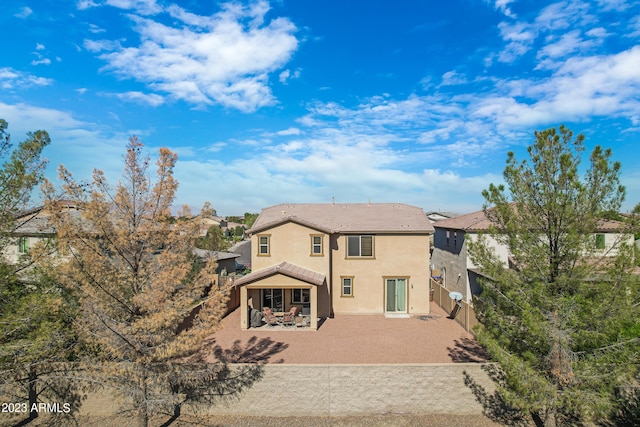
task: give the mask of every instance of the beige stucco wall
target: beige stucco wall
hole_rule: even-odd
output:
[[[407,278],[407,314],[429,314],[429,235],[379,234],[374,237],[375,258],[346,258],[346,235],[329,235],[299,224],[289,222],[252,236],[252,270],[257,271],[276,265],[284,261],[325,275],[327,279],[326,286],[318,287],[318,317],[325,317],[335,314],[362,314],[385,313],[385,278]],[[287,288],[286,283],[279,274],[247,287],[274,287]],[[342,276],[354,277],[354,297],[341,297],[341,280]],[[323,235],[323,256],[311,256],[311,235]],[[258,256],[260,235],[269,235],[270,249],[269,256]],[[259,302],[259,293],[248,293],[254,296],[254,301]],[[285,292],[285,298],[290,298],[290,293]]]
[[[331,278],[333,293],[333,305],[335,314],[384,313],[385,309],[385,278],[407,278],[407,310],[409,314],[425,314],[429,312],[429,235],[389,235],[379,234],[374,236],[374,258],[346,258],[346,235],[341,235],[337,237],[333,251],[333,269]],[[353,277],[353,297],[341,297],[341,276]]]
[[[328,235],[313,229],[291,222],[279,226],[251,236],[252,260],[252,270],[257,271],[280,263],[285,261],[328,276],[329,274],[329,240]],[[311,256],[311,235],[323,235],[323,256]],[[258,238],[262,235],[270,235],[270,252],[269,256],[262,256],[258,254],[259,248],[259,242]]]

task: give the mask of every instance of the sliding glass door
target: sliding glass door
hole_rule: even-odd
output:
[[[385,290],[386,312],[395,313],[407,313],[407,290],[406,285],[407,279],[403,278],[389,278],[385,280]]]

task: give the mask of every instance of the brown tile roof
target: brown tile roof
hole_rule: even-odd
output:
[[[246,285],[277,274],[281,274],[292,278],[300,280],[313,285],[320,286],[324,284],[325,280],[325,275],[283,261],[282,263],[260,270],[251,273],[235,281],[235,285]]]
[[[235,253],[228,252],[212,251],[196,248],[195,247],[192,251],[193,254],[203,259],[207,259],[211,258],[217,261],[236,258],[240,257],[240,255]]]
[[[483,210],[478,211],[434,223],[434,227],[440,228],[460,230],[471,232],[488,231],[492,223],[486,216]],[[618,232],[624,230],[625,226],[623,222],[612,220],[600,220],[595,231],[604,233],[611,232]]]
[[[421,208],[399,203],[383,203],[337,204],[282,204],[263,209],[249,233],[255,233],[291,221],[328,233],[405,233],[409,234],[418,233],[433,233],[434,229]]]
[[[469,232],[487,231],[491,225],[491,221],[489,221],[483,210],[462,215],[446,220],[439,221],[434,224],[434,227],[461,230]]]

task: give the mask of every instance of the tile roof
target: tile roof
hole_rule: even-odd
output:
[[[253,226],[247,233],[255,233],[291,221],[328,233],[408,233],[433,233],[434,229],[421,208],[399,203],[362,203],[344,204],[282,204],[263,209]]]
[[[16,215],[16,227],[13,232],[17,235],[42,236],[54,235],[56,231],[49,221],[49,213],[45,210],[44,205],[23,211]],[[74,204],[68,201],[64,200],[62,202],[62,207],[67,209],[71,217],[75,220],[81,220],[82,216]]]
[[[488,231],[492,223],[486,216],[483,210],[478,211],[434,223],[434,227],[439,228],[462,230],[468,232],[473,232]],[[595,232],[615,232],[623,230],[626,226],[623,222],[612,220],[599,220]]]
[[[282,263],[260,270],[251,273],[235,281],[235,285],[246,285],[277,274],[281,274],[292,278],[300,280],[313,285],[320,286],[324,284],[326,278],[324,274],[318,273],[283,261]]]
[[[197,248],[194,248],[192,251],[193,254],[201,258],[206,259],[212,258],[218,261],[236,258],[240,257],[240,255],[235,253],[215,251],[211,251]]]
[[[439,221],[433,224],[435,228],[444,228],[462,230],[470,232],[481,231],[487,231],[491,225],[491,221],[486,216],[483,210],[462,215],[450,219]]]

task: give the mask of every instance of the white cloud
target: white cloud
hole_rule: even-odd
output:
[[[468,83],[467,77],[463,74],[459,73],[456,71],[450,71],[443,74],[442,78],[442,82],[440,86],[456,85],[460,85]]]
[[[33,13],[32,9],[26,6],[25,5],[18,13],[14,14],[14,16],[19,18],[24,19],[31,15]]]
[[[554,74],[543,80],[520,80],[516,84],[504,86],[514,90],[480,99],[472,106],[474,116],[493,120],[501,126],[513,128],[533,126],[570,120],[575,121],[591,120],[595,117],[625,117],[635,124],[640,123],[640,75],[637,71],[640,67],[640,45],[617,54],[569,58]],[[515,98],[523,96],[532,101],[528,104]]]
[[[164,103],[164,99],[162,96],[155,94],[148,94],[137,91],[132,91],[128,92],[114,94],[110,94],[110,96],[114,96],[120,99],[125,101],[138,103],[145,104],[155,107],[162,105]]]
[[[48,58],[40,58],[42,59],[33,60],[31,61],[31,65],[49,65],[51,64],[51,60]]]
[[[119,47],[119,41],[85,41],[85,48],[95,52],[104,51],[100,57],[107,62],[106,68],[114,71],[119,75],[146,83],[154,90],[166,92],[173,97],[196,105],[219,104],[246,112],[251,112],[263,106],[272,105],[276,102],[268,85],[269,73],[276,70],[286,63],[297,48],[298,42],[294,34],[296,26],[287,18],[276,18],[265,24],[265,15],[268,10],[268,3],[262,1],[246,6],[235,4],[224,4],[220,12],[210,17],[194,15],[175,5],[168,9],[172,16],[187,25],[169,26],[151,19],[130,15],[141,38],[140,45],[131,47]]]
[[[528,24],[524,23],[516,23],[510,24],[504,23],[500,23],[498,27],[502,36],[503,40],[509,42],[497,58],[501,62],[509,63],[513,62],[518,58],[530,50],[537,35],[535,28]]]
[[[89,23],[89,31],[94,34],[102,33],[106,32],[106,30],[96,25],[91,23],[90,25]]]
[[[505,63],[513,63],[534,48],[540,37],[546,37],[541,43],[542,47],[538,57],[550,57],[554,55],[559,56],[560,52],[567,53],[572,49],[589,48],[598,43],[597,38],[603,37],[601,24],[599,30],[592,32],[598,25],[598,16],[592,13],[592,4],[581,0],[567,0],[550,4],[544,8],[531,20],[510,20],[497,24],[502,38],[506,45],[497,56],[499,61]],[[486,58],[486,63],[490,65],[495,53]],[[553,67],[548,59],[544,62],[543,67]],[[593,37],[589,40],[584,40],[582,36],[583,33]]]
[[[53,80],[46,78],[38,77],[9,68],[5,67],[6,68],[0,68],[0,86],[3,90],[16,89],[22,89],[35,86],[47,86],[52,84]]]
[[[301,74],[300,70],[296,70],[292,72],[288,69],[286,69],[279,74],[279,79],[280,83],[284,84],[288,84],[288,81],[292,79],[297,79],[299,78]]]
[[[514,0],[495,0],[495,8],[500,11],[504,13],[507,17],[511,17],[515,18],[516,16],[511,10],[508,6],[509,4],[514,2]]]
[[[276,132],[276,134],[280,136],[299,135],[301,134],[301,130],[299,128],[291,127],[290,128],[280,131]]]
[[[106,0],[105,4],[111,6],[123,9],[134,10],[139,13],[146,15],[150,15],[159,13],[163,10],[161,6],[157,4],[156,0]]]
[[[98,6],[94,1],[90,0],[78,0],[76,4],[77,9],[80,10],[85,10],[94,7]]]
[[[606,11],[612,10],[621,11],[625,10],[630,6],[627,0],[597,0],[598,4]]]

